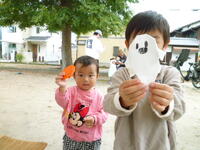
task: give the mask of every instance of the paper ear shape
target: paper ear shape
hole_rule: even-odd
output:
[[[75,66],[74,65],[71,65],[67,66],[67,67],[63,69],[63,71],[65,74],[63,77],[63,79],[66,79],[72,77],[75,71]]]
[[[131,44],[130,44],[126,62],[126,67],[127,67],[131,77],[135,75],[137,75],[137,76],[143,83],[148,84],[151,82],[155,81],[156,78],[161,69],[161,64],[160,66],[159,58],[164,59],[163,58],[163,57],[165,54],[165,52],[164,52],[157,47],[156,41],[154,38],[147,34],[141,34],[143,35],[138,35]],[[162,58],[161,57],[162,54]]]

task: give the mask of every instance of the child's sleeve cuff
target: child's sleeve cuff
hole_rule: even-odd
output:
[[[137,102],[134,106],[130,107],[128,108],[130,109],[123,108],[120,103],[120,99],[119,101],[120,98],[119,93],[116,93],[114,97],[114,104],[117,109],[121,111],[129,113],[136,109],[137,105]]]
[[[151,104],[152,109],[159,118],[164,118],[170,116],[173,111],[174,107],[174,100],[172,100],[169,105],[168,108],[167,112],[165,113],[159,112],[153,108],[153,107]],[[164,109],[164,111],[165,111],[165,110]]]

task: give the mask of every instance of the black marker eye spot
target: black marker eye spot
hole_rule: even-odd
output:
[[[149,42],[145,41],[145,45],[144,50],[145,54],[148,50],[148,47],[147,49],[148,45],[148,43]]]
[[[148,42],[146,40],[145,42],[145,48],[149,47],[148,46]]]
[[[136,43],[136,49],[138,49],[139,45],[140,44]]]

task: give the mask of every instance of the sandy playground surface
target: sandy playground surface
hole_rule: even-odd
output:
[[[55,73],[45,73],[41,72],[39,73],[30,71],[26,72],[14,70],[10,71],[0,68],[0,135],[5,135],[24,140],[35,141],[41,141],[49,143],[46,150],[62,150],[62,137],[64,133],[62,124],[61,123],[61,116],[62,110],[56,103],[54,99],[54,92],[57,87],[54,82],[54,79],[56,75]],[[185,100],[187,103],[187,112],[181,119],[176,122],[177,126],[177,134],[178,150],[199,150],[200,148],[200,90],[195,89],[190,82],[183,83],[185,94]],[[104,131],[102,139],[102,150],[112,150],[114,135],[113,130],[115,117],[110,115],[108,120],[104,126]],[[106,90],[109,85],[108,85],[107,81],[99,81],[96,86],[104,93],[106,93]],[[73,85],[75,81],[70,80],[69,84]]]

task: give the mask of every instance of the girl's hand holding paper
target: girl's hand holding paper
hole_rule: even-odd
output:
[[[59,73],[60,74],[56,77],[56,81],[55,81],[57,85],[58,85],[62,88],[66,88],[66,79],[71,78],[73,75],[75,71],[75,66],[73,65],[71,65],[63,69],[63,71]]]
[[[73,65],[71,65],[69,66],[65,68],[64,67],[63,73],[64,71],[63,79],[67,79],[72,77],[75,71],[75,66]]]

